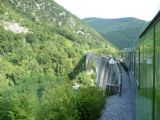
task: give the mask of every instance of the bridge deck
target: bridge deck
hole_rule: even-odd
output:
[[[136,99],[135,92],[135,84],[133,76],[133,74],[134,73],[130,72],[130,80],[131,82],[129,83],[128,77],[125,71],[123,69],[122,72],[122,93],[120,97],[118,94],[111,96],[108,98],[107,99],[106,103],[107,103],[100,119],[98,120],[135,120],[135,97]]]

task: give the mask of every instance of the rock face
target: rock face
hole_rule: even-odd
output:
[[[5,21],[6,22],[3,22],[4,29],[7,30],[11,31],[15,33],[28,33],[29,31],[27,28],[23,27],[20,25],[18,24],[20,23],[17,23]]]

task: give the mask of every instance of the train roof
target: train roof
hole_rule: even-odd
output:
[[[160,19],[160,9],[159,11],[155,17],[153,19],[148,25],[145,29],[140,35],[139,38],[140,38],[148,31],[156,24],[157,24],[157,23]]]

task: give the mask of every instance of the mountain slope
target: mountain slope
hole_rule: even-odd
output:
[[[110,43],[105,41],[98,33],[75,16],[56,3],[52,0],[0,0],[0,120],[74,120],[81,120],[98,119],[105,100],[101,90],[93,86],[94,84],[95,75],[86,73],[85,58],[86,53],[91,51],[100,52],[111,54],[111,53],[115,54],[117,51]]]
[[[130,17],[128,18],[111,19],[93,18],[88,18],[82,19],[91,26],[105,38],[110,41],[110,42],[116,46],[121,49],[124,48],[132,47],[133,43],[136,41],[138,36],[142,30],[146,25],[147,22],[145,21]]]
[[[96,32],[76,17],[59,5],[52,0],[38,0],[36,1],[32,0],[28,1],[24,0],[19,1],[17,0],[1,0],[0,10],[0,14],[1,18],[0,17],[1,43],[0,52],[2,57],[6,56],[10,53],[10,59],[16,59],[17,62],[14,64],[17,65],[22,64],[23,60],[27,60],[19,55],[19,51],[26,53],[32,53],[31,57],[38,65],[43,66],[42,71],[44,66],[49,63],[55,64],[54,66],[50,66],[44,69],[48,70],[50,69],[55,75],[60,73],[65,76],[71,72],[81,57],[85,55],[88,51],[95,50],[100,50],[100,48],[108,49],[110,51],[115,50],[110,43],[105,42],[105,40]],[[62,61],[60,65],[64,70],[57,73],[56,62],[58,58]],[[72,65],[66,65],[65,58]],[[16,58],[11,57],[13,54],[18,55]],[[17,58],[21,58],[20,60]],[[29,62],[29,60],[26,61]]]

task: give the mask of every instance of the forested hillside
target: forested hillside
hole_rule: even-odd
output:
[[[133,46],[135,41],[136,42],[138,36],[142,31],[146,25],[147,23],[146,21],[130,17],[128,18],[111,19],[93,18],[88,18],[82,19],[91,26],[105,38],[120,49],[131,47]]]
[[[98,118],[104,103],[104,96],[102,96],[101,90],[95,87],[90,87],[94,85],[94,81],[95,75],[89,74],[85,71],[85,54],[90,51],[106,53],[107,54],[116,54],[117,50],[109,43],[104,40],[97,32],[88,26],[75,16],[56,3],[52,0],[0,0],[0,120],[67,120],[93,120]],[[78,83],[81,87],[77,90],[73,89],[73,85],[77,85]]]

